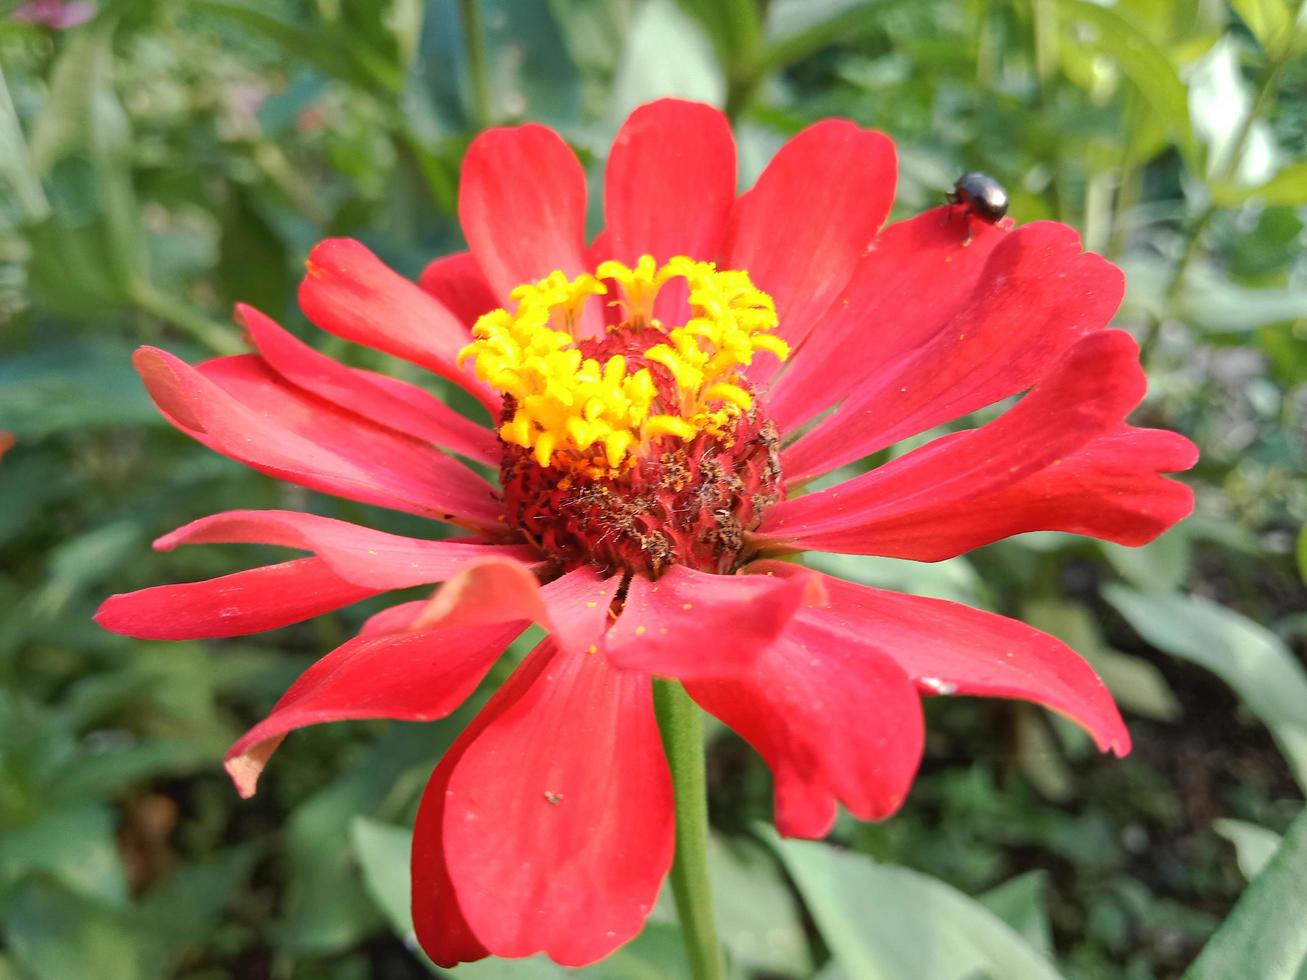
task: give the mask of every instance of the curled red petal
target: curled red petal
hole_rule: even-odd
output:
[[[654,583],[637,574],[630,581],[621,614],[605,636],[604,648],[616,666],[680,679],[732,675],[746,668],[781,634],[797,611],[805,605],[821,605],[825,598],[817,575],[777,578],[761,575],[715,575],[676,565]]]
[[[165,585],[108,597],[94,616],[97,624],[112,632],[142,639],[179,640],[239,636],[270,630],[300,622],[378,594],[382,589],[364,587],[340,578],[324,560],[312,557],[247,570],[199,582]]]
[[[464,465],[423,442],[406,437],[317,399],[287,384],[258,357],[251,355],[214,359],[195,368],[162,350],[146,347],[137,351],[133,360],[155,402],[174,425],[211,448],[272,476],[339,496],[477,528],[502,529],[499,506],[492,487]]]
[[[654,904],[675,850],[672,787],[653,710],[650,678],[614,669],[601,654],[567,653],[546,639],[505,684],[441,762],[424,795],[416,823],[413,853],[413,914],[419,942],[437,964],[444,967],[490,954],[516,958],[542,951],[561,964],[578,967],[598,960],[638,933]]]
[[[419,286],[432,295],[470,330],[480,316],[499,307],[500,302],[472,253],[464,251],[437,258],[425,267],[419,279]]]
[[[750,190],[737,200],[723,253],[725,267],[747,270],[755,284],[774,298],[779,319],[778,334],[796,349],[820,320],[849,279],[863,252],[890,211],[896,183],[896,157],[892,141],[882,133],[861,129],[849,121],[832,119],[819,122],[800,132],[782,147]],[[765,384],[780,367],[775,357],[765,356],[756,360],[747,373],[756,384]]]
[[[429,721],[447,716],[473,692],[500,653],[525,626],[523,622],[466,627],[438,626],[427,630],[399,626],[392,617],[386,627],[366,626],[361,634],[318,660],[294,682],[265,718],[242,735],[227,752],[223,763],[242,797],[253,796],[265,765],[287,733],[305,726],[347,720],[382,718],[410,721]]]
[[[1130,736],[1111,695],[1093,669],[1066,643],[1015,620],[950,601],[879,590],[823,575],[830,598],[829,607],[802,613],[807,618],[853,642],[870,636],[878,648],[898,662],[922,693],[929,695],[959,694],[1027,700],[1061,713],[1087,730],[1101,750],[1123,756],[1130,751]],[[751,565],[751,571],[769,571],[778,577],[794,575],[801,570],[789,563],[769,561]]]
[[[1038,222],[1013,231],[996,244],[969,300],[930,339],[878,369],[873,368],[839,409],[785,450],[782,460],[788,482],[802,481],[879,450],[895,442],[1013,395],[1035,383],[1081,338],[1106,326],[1119,305],[1125,285],[1121,271],[1095,254],[1082,252],[1079,238],[1071,228],[1052,222]]]
[[[254,308],[238,303],[235,315],[268,365],[290,383],[337,406],[400,433],[430,441],[443,448],[491,465],[498,465],[500,450],[495,433],[459,414],[429,393],[399,380],[348,367],[314,350]]]
[[[780,638],[765,649],[749,668],[730,678],[687,680],[684,687],[695,701],[741,735],[759,752],[775,775],[776,826],[783,835],[816,838],[830,831],[840,801],[859,819],[881,819],[896,811],[905,799],[923,750],[924,726],[918,694],[903,668],[881,650],[877,637],[838,635],[823,627],[820,609],[798,615]]]
[[[464,324],[426,291],[388,267],[359,241],[340,238],[324,240],[312,249],[306,264],[307,272],[299,287],[299,302],[305,314],[318,327],[343,338],[414,362],[458,384],[480,399],[494,417],[498,415],[501,400],[498,394],[458,366],[457,354],[471,339]]]
[[[821,491],[784,501],[767,511],[758,539],[804,550],[855,550],[863,528],[875,522],[905,518],[920,511],[941,512],[987,493],[997,492],[1065,459],[1096,438],[1120,428],[1125,415],[1141,401],[1146,385],[1134,340],[1121,330],[1094,332],[1080,341],[1015,407],[985,426],[942,437],[863,475]]]
[[[719,110],[705,104],[664,98],[641,106],[632,112],[614,139],[606,170],[604,184],[609,256],[631,265],[643,254],[651,254],[659,264],[679,254],[700,260],[715,260],[722,244],[736,189],[735,147],[728,120]]]
[[[475,562],[491,558],[504,558],[532,565],[539,559],[531,548],[524,545],[491,545],[475,541],[419,539],[386,533],[326,517],[293,511],[236,510],[200,518],[156,540],[155,549],[166,551],[185,544],[218,543],[251,543],[276,545],[315,552],[341,579],[370,589],[389,590],[445,581]]]
[[[511,558],[494,557],[480,559],[450,580],[440,589],[414,622],[414,628],[425,628],[440,623],[460,626],[519,620],[531,621],[548,631],[563,649],[569,652],[584,650],[595,644],[606,625],[609,609],[620,585],[620,575],[604,579],[590,566],[582,566],[543,586],[539,585],[529,566]]]

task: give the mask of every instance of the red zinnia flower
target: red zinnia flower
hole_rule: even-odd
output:
[[[437,766],[421,806],[414,838],[414,917],[421,944],[438,964],[543,951],[562,964],[590,963],[638,933],[673,859],[673,793],[651,702],[652,675],[679,679],[696,702],[748,739],[774,771],[776,822],[782,834],[822,837],[842,803],[860,819],[884,818],[903,803],[922,751],[921,695],[964,694],[1029,699],[1080,722],[1103,750],[1128,751],[1129,736],[1106,688],[1068,646],[1021,623],[956,604],[853,585],[776,558],[807,549],[936,561],[1020,532],[1055,528],[1138,546],[1190,512],[1191,491],[1158,475],[1190,467],[1196,451],[1182,436],[1125,424],[1146,389],[1134,340],[1105,326],[1121,300],[1123,276],[1059,223],[970,225],[944,207],[886,227],[897,172],[891,140],[842,120],[816,123],[786,144],[749,192],[737,198],[734,143],[725,117],[703,105],[664,100],[638,109],[619,132],[606,168],[604,233],[585,244],[586,181],[575,155],[553,131],[534,125],[481,133],[464,159],[459,209],[470,251],[435,261],[414,286],[353,240],[326,240],[312,251],[299,299],[310,320],[330,333],[413,361],[460,385],[485,406],[496,428],[470,423],[421,389],[325,358],[249,307],[237,310],[257,353],[188,365],[158,349],[142,348],[136,362],[154,400],[174,425],[214,449],[288,482],[462,526],[470,536],[449,541],[406,538],[300,512],[235,511],[204,518],[158,540],[157,548],[230,541],[283,545],[312,555],[199,583],[157,587],[108,599],[97,618],[108,629],[143,638],[226,637],[281,627],[389,590],[444,581],[432,599],[393,606],[312,667],[228,753],[227,768],[245,796],[286,732],[310,724],[352,718],[438,719],[472,693],[504,646],[533,621],[549,632]],[[831,488],[799,495],[807,480],[1024,391],[1016,405],[986,425],[951,433]],[[456,457],[500,468],[497,489]]]

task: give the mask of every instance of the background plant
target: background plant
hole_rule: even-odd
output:
[[[298,732],[255,801],[239,802],[217,763],[224,748],[310,660],[359,625],[367,605],[256,640],[156,645],[101,634],[89,618],[104,593],[221,574],[249,563],[233,549],[187,549],[142,561],[151,538],[207,511],[291,505],[409,531],[407,518],[278,486],[189,442],[159,420],[128,364],[132,347],[161,339],[189,360],[242,348],[226,311],[243,298],[310,336],[292,301],[304,254],[322,236],[354,235],[406,273],[461,244],[454,214],[459,158],[480,127],[534,118],[560,129],[600,174],[604,149],[628,109],[659,94],[690,96],[725,106],[735,121],[746,184],[785,137],[820,116],[843,115],[893,134],[901,152],[900,216],[937,203],[962,170],[985,169],[1007,184],[1018,221],[1065,220],[1130,275],[1120,322],[1144,342],[1152,392],[1139,417],[1199,441],[1198,515],[1153,545],[1135,551],[1054,534],[1023,536],[932,567],[850,556],[825,559],[840,575],[1013,613],[1068,640],[1094,662],[1124,707],[1137,747],[1125,762],[1099,759],[1076,731],[1032,707],[954,700],[932,703],[924,773],[901,816],[877,826],[843,821],[827,844],[780,843],[761,829],[771,807],[767,772],[735,736],[709,729],[715,899],[733,968],[740,976],[1103,977],[1295,977],[1307,952],[1307,818],[1299,817],[1307,775],[1307,479],[1307,25],[1300,2],[1192,0],[878,0],[393,0],[389,3],[117,0],[71,31],[0,19],[0,428],[15,435],[0,476],[0,977],[417,977],[429,974],[407,935],[407,833],[425,775],[468,714],[434,725],[359,723]],[[672,909],[662,906],[640,939],[588,973],[613,978],[684,974]],[[463,966],[456,975],[551,977],[567,971],[534,961]],[[338,356],[371,357],[318,333],[314,341]]]

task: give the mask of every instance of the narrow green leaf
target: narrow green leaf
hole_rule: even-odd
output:
[[[1235,978],[1257,978],[1261,980],[1293,980],[1302,976],[1307,964],[1307,852],[1307,810],[1292,823],[1275,855],[1244,893],[1228,918],[1208,943],[1197,960],[1184,975],[1184,980],[1231,980]]]
[[[1067,22],[1088,25],[1098,33],[1097,48],[1117,63],[1166,127],[1192,174],[1202,174],[1199,149],[1191,123],[1186,88],[1169,56],[1142,31],[1114,9],[1084,0],[1056,0],[1060,16]]]
[[[1271,55],[1277,54],[1282,44],[1286,42],[1293,28],[1293,14],[1285,0],[1231,0],[1231,5],[1264,50]]]
[[[1297,206],[1307,203],[1307,159],[1281,168],[1268,180],[1257,186],[1248,187],[1225,183],[1212,186],[1213,202],[1221,206],[1233,207],[1255,198],[1271,206]]]
[[[1307,787],[1307,674],[1278,636],[1248,618],[1204,598],[1173,593],[1143,593],[1115,584],[1105,587],[1104,596],[1144,639],[1159,649],[1206,667],[1229,684],[1270,730],[1290,764],[1300,786]]]
[[[1044,897],[1047,884],[1047,871],[1037,870],[1018,875],[977,897],[979,901],[1016,931],[1034,947],[1046,955],[1053,955],[1052,929]]]
[[[985,975],[1013,980],[1055,980],[1059,976],[1051,964],[988,908],[946,884],[909,869],[876,863],[872,859],[814,842],[779,839],[771,830],[763,830],[787,867],[841,970],[836,975],[863,980],[954,980],[966,976]]]
[[[1307,583],[1307,525],[1303,526],[1298,537],[1297,548],[1297,562],[1300,576],[1304,582]]]
[[[1219,834],[1234,845],[1240,870],[1250,882],[1257,877],[1271,859],[1282,842],[1282,837],[1273,831],[1245,821],[1230,819],[1219,819],[1213,822],[1213,829]]]

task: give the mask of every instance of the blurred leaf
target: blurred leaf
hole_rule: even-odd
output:
[[[1275,855],[1247,889],[1231,913],[1184,976],[1184,980],[1228,980],[1232,978],[1255,977],[1259,980],[1297,980],[1307,968],[1307,929],[1302,928],[1307,919],[1307,811],[1303,811],[1291,825]]]
[[[679,97],[721,106],[726,96],[726,80],[709,43],[696,23],[688,18],[673,0],[648,0],[635,15],[610,93],[606,114],[605,137],[615,132],[622,121],[637,106],[660,97]],[[673,50],[676,57],[667,57]]]
[[[530,120],[565,129],[578,123],[582,100],[580,80],[550,3],[518,0],[480,0],[492,122]],[[414,132],[424,144],[453,136],[466,140],[473,124],[467,50],[458,5],[448,0],[427,0],[421,44],[407,81],[405,108]]]
[[[0,360],[0,428],[13,431],[22,439],[38,440],[55,433],[72,430],[87,431],[111,425],[155,426],[164,422],[153,406],[130,362],[133,346],[129,340],[108,337],[80,339],[51,337],[52,342]]]
[[[1190,112],[1197,135],[1208,147],[1206,174],[1209,178],[1219,176],[1239,185],[1254,185],[1263,182],[1273,173],[1278,153],[1272,129],[1264,119],[1247,120],[1254,109],[1255,95],[1242,70],[1242,46],[1233,36],[1227,35],[1219,40],[1206,54],[1188,69]]]
[[[1114,583],[1104,588],[1104,597],[1147,642],[1160,649],[1203,666],[1227,682],[1272,733],[1288,761],[1300,786],[1307,787],[1307,674],[1278,636],[1246,617],[1201,597],[1166,593],[1142,593]]]
[[[231,183],[229,190],[229,199],[223,212],[219,249],[218,272],[230,302],[244,302],[279,319],[294,291],[289,252],[285,243],[250,199],[250,192],[239,184]]]
[[[358,815],[392,816],[423,786],[441,751],[459,730],[455,720],[435,725],[390,725],[357,763],[334,782],[313,794],[293,812],[285,830],[285,854],[290,866],[285,910],[280,931],[282,949],[299,954],[335,952],[355,943],[375,928],[377,919],[372,902],[362,888],[353,864],[351,848],[340,843],[349,840]]]
[[[813,965],[799,907],[774,857],[759,844],[747,838],[728,838],[715,834],[709,838],[709,867],[720,938],[730,952],[732,962],[752,972],[790,976],[810,976]]]
[[[942,882],[906,868],[878,864],[868,858],[814,842],[781,839],[765,831],[792,876],[840,969],[833,975],[864,980],[899,980],[905,976],[920,980],[952,980],[977,973],[1012,980],[1035,978],[1054,980],[1059,976],[1050,963],[986,907]]]
[[[148,926],[152,934],[166,938],[170,947],[201,942],[211,934],[215,922],[251,872],[258,853],[254,846],[240,846],[226,849],[213,857],[181,867],[151,889],[140,904],[140,917]]]
[[[351,835],[354,853],[358,858],[369,894],[385,915],[390,926],[415,956],[440,975],[491,980],[559,980],[567,976],[581,975],[594,980],[672,980],[689,976],[680,935],[676,927],[650,922],[641,934],[598,964],[585,969],[566,969],[541,956],[510,960],[491,958],[442,971],[435,968],[417,945],[410,912],[410,870],[411,830],[360,817],[354,821]]]
[[[1307,161],[1300,161],[1281,168],[1269,179],[1258,185],[1249,187],[1223,183],[1212,185],[1213,202],[1219,206],[1234,207],[1254,197],[1269,206],[1296,206],[1307,204]]]
[[[1075,781],[1055,732],[1042,715],[1040,709],[1026,704],[1016,704],[1015,709],[1015,760],[1021,772],[1042,796],[1054,802],[1066,803],[1075,797]]]
[[[352,846],[362,872],[367,892],[385,917],[392,930],[415,955],[423,956],[417,946],[411,915],[410,898],[410,855],[413,833],[411,829],[389,825],[360,815],[354,819],[351,829]]]
[[[1297,543],[1297,562],[1299,574],[1304,583],[1307,583],[1307,524],[1300,531]]]
[[[1294,26],[1293,13],[1285,0],[1231,0],[1231,5],[1264,50],[1271,55],[1278,53],[1280,46],[1288,40]]]
[[[1234,845],[1240,870],[1250,882],[1257,877],[1271,859],[1282,842],[1282,837],[1273,831],[1245,821],[1232,819],[1219,819],[1213,822],[1213,829],[1224,838]]]
[[[977,897],[978,901],[1010,926],[1035,948],[1047,956],[1053,956],[1053,937],[1044,895],[1047,889],[1047,871],[1037,870],[1019,875]]]
[[[94,264],[107,271],[108,278],[123,296],[133,296],[147,279],[145,240],[131,175],[132,141],[126,114],[116,96],[113,84],[113,58],[110,29],[96,27],[78,33],[63,51],[53,72],[50,94],[32,132],[31,151],[34,168],[39,174],[51,174],[59,162],[85,155],[91,165],[97,220],[103,237],[88,258]],[[49,220],[64,227],[63,218],[54,214]],[[47,246],[61,240],[59,236],[47,237]]]
[[[140,980],[145,977],[163,977],[166,954],[157,938],[132,924],[126,912],[107,909],[47,880],[31,877],[18,886],[8,908],[4,925],[9,948],[18,962],[38,980],[69,980],[93,977],[97,980]]]
[[[1183,709],[1162,674],[1155,666],[1140,658],[1122,653],[1107,646],[1091,611],[1082,603],[1053,598],[1028,600],[1020,605],[1020,619],[1062,640],[1083,656],[1100,676],[1122,708],[1155,720],[1172,721],[1180,717]]]
[[[1215,333],[1230,333],[1254,330],[1275,322],[1307,318],[1307,287],[1293,286],[1254,289],[1235,283],[1214,267],[1196,263],[1190,266],[1174,310],[1166,294],[1167,269],[1154,259],[1131,255],[1122,263],[1127,274],[1128,289],[1123,314],[1130,316],[1150,316],[1161,319],[1175,316],[1203,330]]]
[[[680,7],[698,22],[716,50],[719,61],[729,72],[736,66],[748,65],[753,59],[760,41],[761,25],[757,6],[753,0],[678,0]]]
[[[317,66],[327,73],[362,89],[384,95],[399,92],[403,83],[403,73],[399,66],[387,62],[371,53],[364,42],[356,36],[343,36],[336,32],[298,25],[258,7],[235,0],[195,0],[194,7],[237,22],[264,36],[279,46],[290,56],[303,59]]]
[[[832,575],[869,586],[977,605],[984,605],[979,597],[980,581],[972,564],[962,556],[938,562],[926,563],[887,558],[826,553],[812,553],[804,558],[806,564]]]
[[[901,4],[900,0],[776,0],[766,6],[765,36],[766,44],[759,60],[759,67],[769,70],[783,69],[831,44],[846,40],[857,33],[882,26],[889,10]]]
[[[80,801],[63,807],[46,807],[34,821],[22,825],[6,827],[0,842],[0,881],[11,882],[28,873],[39,872],[57,881],[63,886],[89,899],[116,906],[126,903],[127,888],[115,838],[115,818],[106,805]]]
[[[1116,62],[1167,128],[1192,173],[1201,173],[1199,151],[1190,120],[1187,92],[1176,67],[1165,52],[1115,9],[1083,0],[1057,0],[1056,6],[1061,17],[1068,21],[1090,25],[1097,32],[1097,48]]]
[[[1133,584],[1142,588],[1156,590],[1179,588],[1188,574],[1190,558],[1189,538],[1183,525],[1163,535],[1151,543],[1138,547],[1129,547],[1110,542],[1098,542],[1098,546],[1114,569]]]

